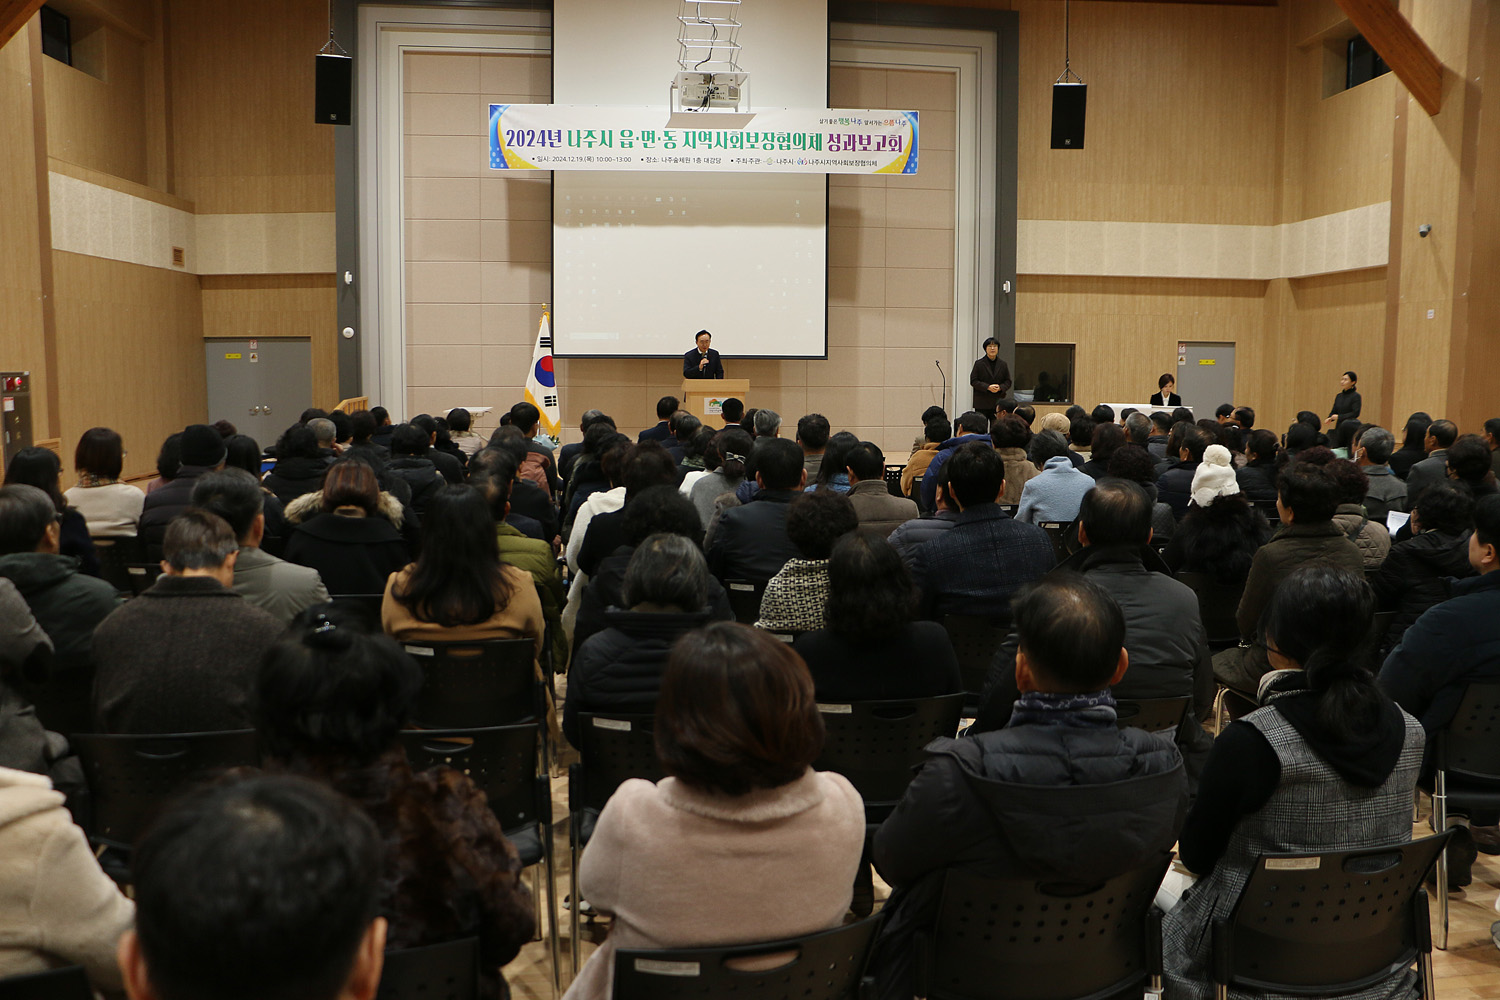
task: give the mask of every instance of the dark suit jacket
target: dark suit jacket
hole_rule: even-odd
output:
[[[673,435],[667,421],[661,421],[656,424],[638,433],[638,442],[653,441],[664,444]]]
[[[1150,397],[1149,404],[1153,406],[1175,408],[1182,405],[1181,397],[1177,394],[1169,394],[1164,400],[1162,392],[1158,392]]]
[[[912,556],[912,575],[922,594],[922,617],[938,621],[943,614],[970,614],[996,617],[1008,614],[1011,594],[1023,584],[1039,579],[1056,564],[1055,548],[1045,532],[1038,527],[1014,520],[995,503],[974,505],[959,513],[952,528],[920,546]]]
[[[747,503],[726,510],[716,530],[711,549],[706,553],[710,571],[720,580],[742,580],[765,581],[776,575],[788,560],[800,555],[786,534],[785,522],[788,505],[797,492],[789,490],[761,490]]]
[[[719,352],[711,348],[707,351],[708,363],[700,372],[700,355],[698,350],[694,348],[683,355],[683,377],[687,379],[724,379],[724,371]]]

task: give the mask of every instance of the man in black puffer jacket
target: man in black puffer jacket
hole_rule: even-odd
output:
[[[1004,729],[970,738],[936,740],[900,803],[874,836],[874,860],[882,876],[893,887],[872,965],[881,999],[910,998],[914,992],[915,937],[935,923],[946,871],[956,867],[987,878],[1026,878],[1044,881],[1097,882],[1164,858],[1175,840],[1186,809],[1187,791],[1182,759],[1168,736],[1118,728],[1110,688],[1126,675],[1125,619],[1108,593],[1084,577],[1051,575],[1011,599],[1020,644],[1015,668],[1022,695]]]
[[[1469,561],[1468,536],[1472,528],[1475,503],[1471,494],[1458,483],[1445,480],[1428,487],[1411,519],[1417,533],[1411,538],[1394,544],[1379,571],[1370,580],[1380,611],[1393,611],[1395,616],[1379,651],[1383,657],[1397,646],[1405,632],[1426,610],[1452,597],[1453,581],[1476,575]]]
[[[428,435],[412,424],[401,424],[391,437],[392,459],[384,466],[387,476],[404,480],[410,489],[410,506],[420,515],[425,512],[433,496],[444,487],[445,479],[428,456],[430,445]]]

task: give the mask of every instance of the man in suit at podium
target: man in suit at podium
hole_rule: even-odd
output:
[[[683,378],[688,379],[724,379],[724,371],[719,353],[710,347],[711,335],[707,330],[700,330],[696,337],[696,348],[685,353],[683,360]]]

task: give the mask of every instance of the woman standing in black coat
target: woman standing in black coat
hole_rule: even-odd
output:
[[[983,342],[984,356],[975,361],[970,374],[970,380],[973,391],[973,409],[984,414],[993,420],[998,403],[1010,392],[1012,381],[1007,362],[999,357],[999,342],[991,336]]]
[[[1334,428],[1339,424],[1359,418],[1362,406],[1362,400],[1357,388],[1357,374],[1352,371],[1347,371],[1342,374],[1340,381],[1340,392],[1336,395],[1328,417],[1325,421],[1325,427]]]

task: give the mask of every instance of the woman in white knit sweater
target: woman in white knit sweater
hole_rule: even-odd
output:
[[[97,427],[88,430],[81,437],[75,450],[74,462],[79,484],[65,491],[64,496],[69,505],[80,511],[85,519],[90,536],[103,537],[136,536],[145,496],[138,487],[118,481],[123,469],[124,450],[121,436],[111,428]]]

